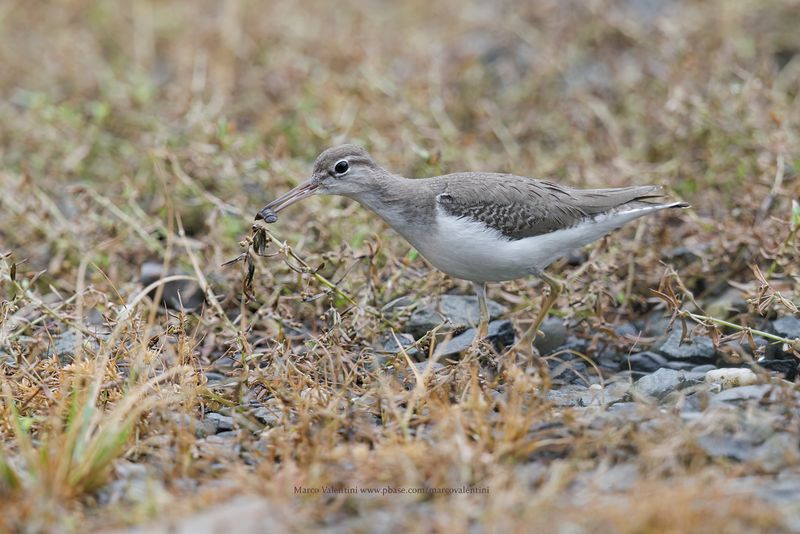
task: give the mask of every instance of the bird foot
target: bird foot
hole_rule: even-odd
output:
[[[531,327],[523,333],[519,339],[512,348],[515,350],[517,350],[525,348],[533,350],[533,345],[538,336],[546,337],[545,333],[540,330]]]

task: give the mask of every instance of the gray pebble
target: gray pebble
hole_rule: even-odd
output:
[[[515,340],[515,333],[512,325],[510,321],[504,320],[502,321],[492,321],[489,325],[486,340],[492,344],[498,351],[513,344]],[[477,329],[471,328],[454,337],[440,345],[436,349],[436,356],[441,357],[455,356],[470,347],[477,333]]]
[[[453,328],[476,326],[479,322],[479,311],[477,297],[465,295],[449,295],[444,295],[438,300],[433,301],[421,306],[413,312],[406,325],[406,331],[410,333],[416,338],[422,337],[429,331],[448,320]],[[486,300],[491,319],[499,318],[506,311],[505,307],[494,301]]]
[[[219,434],[223,432],[234,430],[234,420],[232,417],[223,415],[215,412],[210,412],[205,415],[205,420],[211,422],[214,426],[215,433]]]
[[[685,361],[697,364],[705,364],[714,362],[716,353],[712,340],[706,336],[695,336],[691,338],[685,343],[681,343],[682,333],[680,328],[674,328],[656,351],[671,360]]]
[[[769,384],[760,384],[754,385],[742,386],[724,390],[714,396],[712,400],[715,402],[738,402],[752,400],[759,401],[769,396],[773,386]]]
[[[776,320],[772,324],[774,331],[783,338],[796,339],[800,338],[800,319],[793,316],[787,316]]]
[[[641,377],[634,385],[635,391],[645,396],[658,399],[662,399],[670,393],[690,386],[700,382],[702,375],[687,374],[686,372],[673,370],[673,369],[662,368],[651,374]]]
[[[668,363],[667,359],[663,356],[654,352],[646,351],[629,356],[620,364],[620,370],[629,370],[645,373],[651,373],[656,371],[661,368],[666,367]]]
[[[562,319],[555,317],[548,317],[543,322],[539,330],[541,334],[537,336],[533,343],[540,355],[546,355],[554,352],[560,348],[567,341],[567,329]]]

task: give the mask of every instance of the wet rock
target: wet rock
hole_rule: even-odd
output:
[[[402,311],[415,305],[415,301],[412,297],[408,295],[403,295],[405,296],[398,297],[387,303],[380,310],[385,313],[397,313]]]
[[[98,501],[105,505],[116,503],[140,503],[147,500],[153,502],[166,497],[166,491],[158,477],[149,472],[147,466],[127,461],[119,460],[113,466],[114,479],[98,491],[97,496]]]
[[[645,395],[649,397],[660,398],[677,389],[681,383],[682,374],[678,371],[662,368],[637,380],[635,387],[636,392]]]
[[[164,417],[168,421],[177,428],[188,429],[198,438],[203,438],[216,431],[212,422],[204,420],[200,420],[187,413],[167,412]]]
[[[704,336],[696,336],[682,344],[681,341],[682,331],[678,328],[674,328],[663,343],[658,347],[657,352],[671,360],[682,361],[699,364],[714,363],[716,352],[711,338]]]
[[[211,469],[218,469],[222,467],[225,462],[239,461],[242,448],[239,438],[239,433],[235,431],[223,431],[214,435],[210,435],[204,439],[200,439],[195,442],[198,450],[199,454],[212,460]]]
[[[223,415],[215,412],[210,412],[205,415],[205,421],[210,422],[214,430],[214,434],[230,431],[234,429],[234,420],[232,417]]]
[[[426,379],[435,382],[442,376],[441,372],[447,370],[450,366],[436,361],[426,360],[418,362],[412,362],[413,369],[403,365],[389,369],[389,373],[395,376],[404,386],[409,391],[415,388],[417,384],[417,375],[421,377],[427,375]],[[371,395],[366,395],[354,400],[354,402],[362,403],[370,403],[372,407],[377,408],[380,402],[378,399],[370,399]]]
[[[193,311],[199,308],[206,300],[202,290],[197,282],[193,280],[174,280],[163,284],[161,300],[168,308],[183,311]],[[144,287],[170,275],[185,273],[171,272],[167,273],[160,262],[146,262],[141,265],[139,281]],[[157,287],[148,294],[154,298],[158,291]]]
[[[798,373],[798,359],[782,359],[774,360],[764,359],[757,362],[757,365],[773,373],[777,374],[790,381],[794,381]]]
[[[589,387],[577,384],[566,385],[562,387],[548,391],[546,398],[556,406],[563,407],[571,406],[576,407],[607,405],[619,402],[628,394],[630,387],[628,383],[620,381],[611,383],[603,387],[598,384],[594,384]]]
[[[397,354],[401,352],[401,348],[407,352],[405,353],[412,357],[418,354],[419,350],[413,346],[415,342],[414,337],[409,334],[401,333],[396,333],[392,336],[391,332],[382,338],[376,351],[385,354]]]
[[[742,296],[740,291],[734,288],[729,288],[720,295],[713,299],[704,306],[706,313],[711,316],[726,319],[734,315],[747,312],[747,303]]]
[[[670,322],[668,317],[665,317],[659,314],[652,314],[643,321],[637,321],[635,324],[644,337],[656,337],[663,336],[667,331]]]
[[[147,478],[147,466],[142,464],[135,463],[127,461],[119,461],[114,466],[114,472],[116,476],[123,479],[138,478]]]
[[[234,358],[230,356],[221,356],[212,362],[212,366],[215,370],[223,372],[230,371],[236,368],[239,364],[241,360]]]
[[[773,473],[777,473],[790,466],[797,465],[800,460],[800,451],[798,448],[797,438],[788,433],[776,433],[767,439],[755,452],[754,459],[759,462],[761,468],[765,471]]]
[[[758,382],[758,377],[754,372],[746,368],[726,368],[724,369],[716,369],[708,371],[705,375],[705,382],[709,384],[717,384],[723,389],[735,388],[735,387],[751,385]]]
[[[608,409],[609,413],[613,413],[622,415],[626,417],[636,415],[641,406],[639,403],[633,402],[618,402],[611,405]]]
[[[597,396],[594,392],[590,392],[586,386],[578,385],[568,385],[557,389],[553,389],[547,392],[546,398],[556,406],[562,407],[581,406],[587,406],[593,402],[597,403]]]
[[[682,246],[678,246],[663,253],[663,258],[669,260],[682,260],[688,263],[701,259],[702,259],[702,253],[708,247],[702,246],[698,247]]]
[[[451,364],[446,364],[428,359],[422,361],[411,362],[413,368],[409,367],[405,361],[399,362],[395,365],[387,366],[384,371],[388,374],[394,377],[409,391],[414,389],[417,384],[417,376],[423,376],[427,372],[427,379],[434,383],[443,376],[442,372],[451,369]],[[379,399],[375,399],[369,394],[360,397],[356,397],[350,401],[375,407],[379,406],[383,402]]]
[[[709,456],[713,458],[723,457],[739,461],[744,461],[750,459],[753,455],[754,449],[751,442],[744,439],[726,435],[709,434],[702,436],[697,439],[697,445]]]
[[[661,368],[666,367],[668,362],[666,358],[654,352],[648,351],[634,354],[626,358],[621,364],[619,368],[620,371],[630,370],[641,373],[651,373],[656,371]]]
[[[716,369],[716,366],[709,364],[704,365],[696,366],[690,369],[690,372],[695,373],[706,373],[715,369]]]
[[[731,489],[741,495],[753,495],[753,505],[758,506],[763,502],[768,504],[775,511],[778,523],[773,530],[784,532],[800,532],[800,508],[797,497],[800,493],[800,477],[795,469],[784,469],[775,474],[742,476],[728,479],[726,483]]]
[[[490,322],[486,339],[498,351],[513,344],[515,340],[515,334],[512,323],[506,320]],[[446,341],[437,347],[435,353],[437,357],[446,357],[458,355],[468,349],[471,345],[477,333],[477,329],[471,328],[454,337]]]
[[[675,405],[680,410],[681,416],[685,419],[690,419],[694,417],[699,417],[705,410],[708,406],[708,396],[706,391],[699,391],[691,392],[690,390],[686,390],[687,394],[677,399]],[[673,393],[669,395],[677,395],[677,393]],[[671,397],[668,395],[667,400]]]
[[[560,348],[567,340],[567,329],[562,319],[555,317],[548,317],[543,322],[539,330],[541,333],[535,339],[533,344],[539,354],[544,356],[553,352]]]
[[[422,362],[415,362],[414,365],[417,370],[420,374],[423,374],[430,368],[429,374],[444,370],[447,366],[439,362],[433,361],[426,361]]]
[[[587,374],[587,367],[585,362],[576,358],[571,359],[551,358],[547,358],[547,362],[551,380],[557,384],[567,384],[575,382],[585,382]]]
[[[380,406],[380,402],[378,398],[374,395],[368,393],[351,399],[352,404],[359,410],[368,411],[378,411]]]
[[[226,532],[237,532],[241,534],[252,534],[270,530],[280,532],[285,531],[298,530],[298,519],[266,499],[252,496],[236,496],[220,504],[210,505],[192,514],[166,518],[140,526],[130,527],[124,531],[130,534],[206,534]]]
[[[772,327],[775,333],[780,336],[791,339],[800,339],[800,318],[792,316],[787,316],[776,320],[772,323]]]
[[[63,333],[53,337],[52,343],[49,347],[47,353],[48,357],[56,356],[61,365],[69,365],[73,360],[81,347],[84,352],[84,358],[96,354],[100,347],[100,343],[94,338],[88,335],[82,335],[78,330],[68,330]]]
[[[616,347],[608,346],[601,350],[596,357],[597,364],[601,369],[614,372],[622,366],[627,354],[622,354],[616,350]]]
[[[589,390],[602,404],[607,405],[617,403],[628,397],[631,387],[630,382],[621,380],[607,383],[603,386],[599,384],[594,384],[588,388]]]
[[[752,385],[737,387],[725,390],[713,396],[712,400],[715,402],[733,402],[733,403],[753,400],[758,401],[770,397],[773,386],[769,384],[760,384],[756,385]]]
[[[691,371],[696,365],[691,362],[673,361],[669,361],[666,367],[674,370],[681,371]]]
[[[479,322],[479,313],[477,297],[462,295],[444,295],[439,299],[422,306],[413,312],[406,326],[406,331],[410,333],[417,339],[422,336],[448,319],[453,328],[477,326]],[[505,312],[506,308],[495,301],[487,300],[487,304],[491,319],[497,318]]]
[[[299,324],[290,324],[287,322],[282,322],[283,336],[288,340],[298,342],[308,340],[312,338],[313,334],[305,325]]]
[[[585,339],[572,335],[569,335],[566,340],[555,352],[563,352],[567,353],[571,351],[574,352],[586,355],[589,349],[589,341]]]
[[[661,399],[673,392],[690,386],[699,383],[699,377],[671,369],[663,368],[651,374],[645,375],[634,383],[634,391],[644,396],[657,399]]]
[[[780,336],[791,340],[800,339],[800,319],[793,316],[787,316],[774,321],[771,326],[771,330],[776,334]],[[766,354],[769,359],[786,359],[795,358],[786,343],[772,343],[767,346]]]
[[[615,333],[620,336],[626,336],[632,338],[637,338],[640,334],[640,330],[637,326],[630,322],[625,322],[613,328]]]
[[[636,483],[640,478],[640,471],[639,466],[633,463],[628,463],[624,464],[618,464],[611,467],[604,466],[600,467],[595,471],[593,479],[593,487],[602,494],[610,494],[618,492],[625,492],[631,490]]]
[[[208,371],[203,373],[207,381],[207,385],[211,387],[220,385],[230,379],[223,374],[211,371]]]
[[[274,407],[260,406],[262,407],[257,407],[250,411],[250,415],[256,419],[261,423],[267,426],[273,427],[278,425],[282,417],[282,414],[280,410]]]

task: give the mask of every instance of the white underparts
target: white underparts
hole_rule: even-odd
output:
[[[513,240],[480,222],[448,215],[438,209],[436,215],[436,225],[431,228],[400,231],[409,242],[435,267],[454,277],[477,282],[492,282],[516,279],[535,273],[571,251],[588,244],[631,221],[671,206],[667,204],[637,208],[599,216],[571,228],[537,236]]]

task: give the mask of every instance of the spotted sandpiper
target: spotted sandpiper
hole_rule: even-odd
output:
[[[255,217],[270,223],[277,221],[277,212],[313,194],[341,195],[355,200],[373,211],[398,232],[434,266],[453,277],[471,281],[477,294],[480,310],[480,322],[477,339],[485,337],[488,329],[489,314],[486,302],[486,283],[504,281],[534,275],[549,285],[550,291],[530,331],[535,335],[562,289],[562,282],[544,272],[545,267],[575,249],[588,244],[631,221],[664,209],[689,207],[683,202],[658,203],[656,199],[663,196],[660,186],[649,185],[601,189],[576,189],[551,182],[507,174],[478,172],[465,172],[419,179],[409,179],[390,172],[378,165],[363,147],[347,144],[326,149],[316,158],[311,178],[265,206]]]

